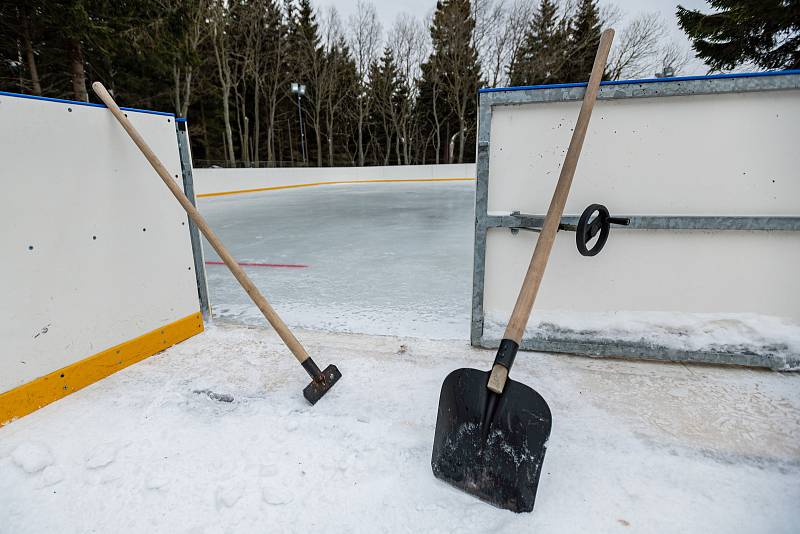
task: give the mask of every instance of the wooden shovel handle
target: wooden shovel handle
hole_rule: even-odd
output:
[[[520,343],[534,303],[556,235],[584,141],[592,111],[599,91],[599,86],[607,61],[614,35],[614,29],[607,29],[602,33],[593,66],[577,121],[553,196],[534,250],[532,258],[510,319],[503,338]]]
[[[118,106],[106,89],[100,82],[93,82],[92,88],[122,126],[170,190],[192,220],[197,226],[234,276],[244,289],[293,354],[302,365],[309,357],[307,352],[239,265],[209,226],[196,208],[188,199],[161,162],[142,137]]]

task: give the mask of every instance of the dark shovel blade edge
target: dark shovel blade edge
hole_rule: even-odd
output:
[[[432,457],[432,470],[436,477],[493,505],[516,512],[529,512],[533,509],[540,475],[552,423],[551,411],[542,397],[530,387],[512,380],[508,380],[489,427],[486,441],[482,439],[481,427],[489,394],[486,385],[490,373],[474,369],[464,368],[452,372],[445,380],[441,390]]]

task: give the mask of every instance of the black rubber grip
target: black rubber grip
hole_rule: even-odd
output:
[[[519,346],[515,341],[507,339],[503,339],[500,344],[494,363],[499,364],[510,370],[512,366],[518,350]]]

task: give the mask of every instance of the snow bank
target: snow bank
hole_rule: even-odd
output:
[[[529,338],[564,339],[591,342],[617,342],[636,343],[684,351],[699,351],[746,354],[768,354],[779,370],[800,370],[800,326],[787,319],[756,314],[653,312],[602,312],[598,313],[561,311],[534,311],[524,335]],[[490,339],[501,339],[507,322],[507,317],[488,315],[484,325],[485,338]]]

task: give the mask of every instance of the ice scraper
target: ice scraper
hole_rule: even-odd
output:
[[[496,506],[518,512],[532,512],[552,421],[551,410],[541,395],[528,386],[508,378],[544,272],[559,225],[574,174],[613,38],[614,30],[608,29],[602,34],[575,128],[548,211],[521,289],[491,370],[487,372],[469,368],[456,369],[446,377],[441,389],[432,455],[432,469],[435,476]]]
[[[313,405],[341,378],[341,374],[335,365],[329,365],[324,371],[320,370],[301,344],[222,243],[199,212],[183,192],[161,162],[113,99],[101,82],[94,82],[92,88],[122,126],[134,142],[217,253],[283,341],[312,379],[311,383],[303,389],[303,396]]]

